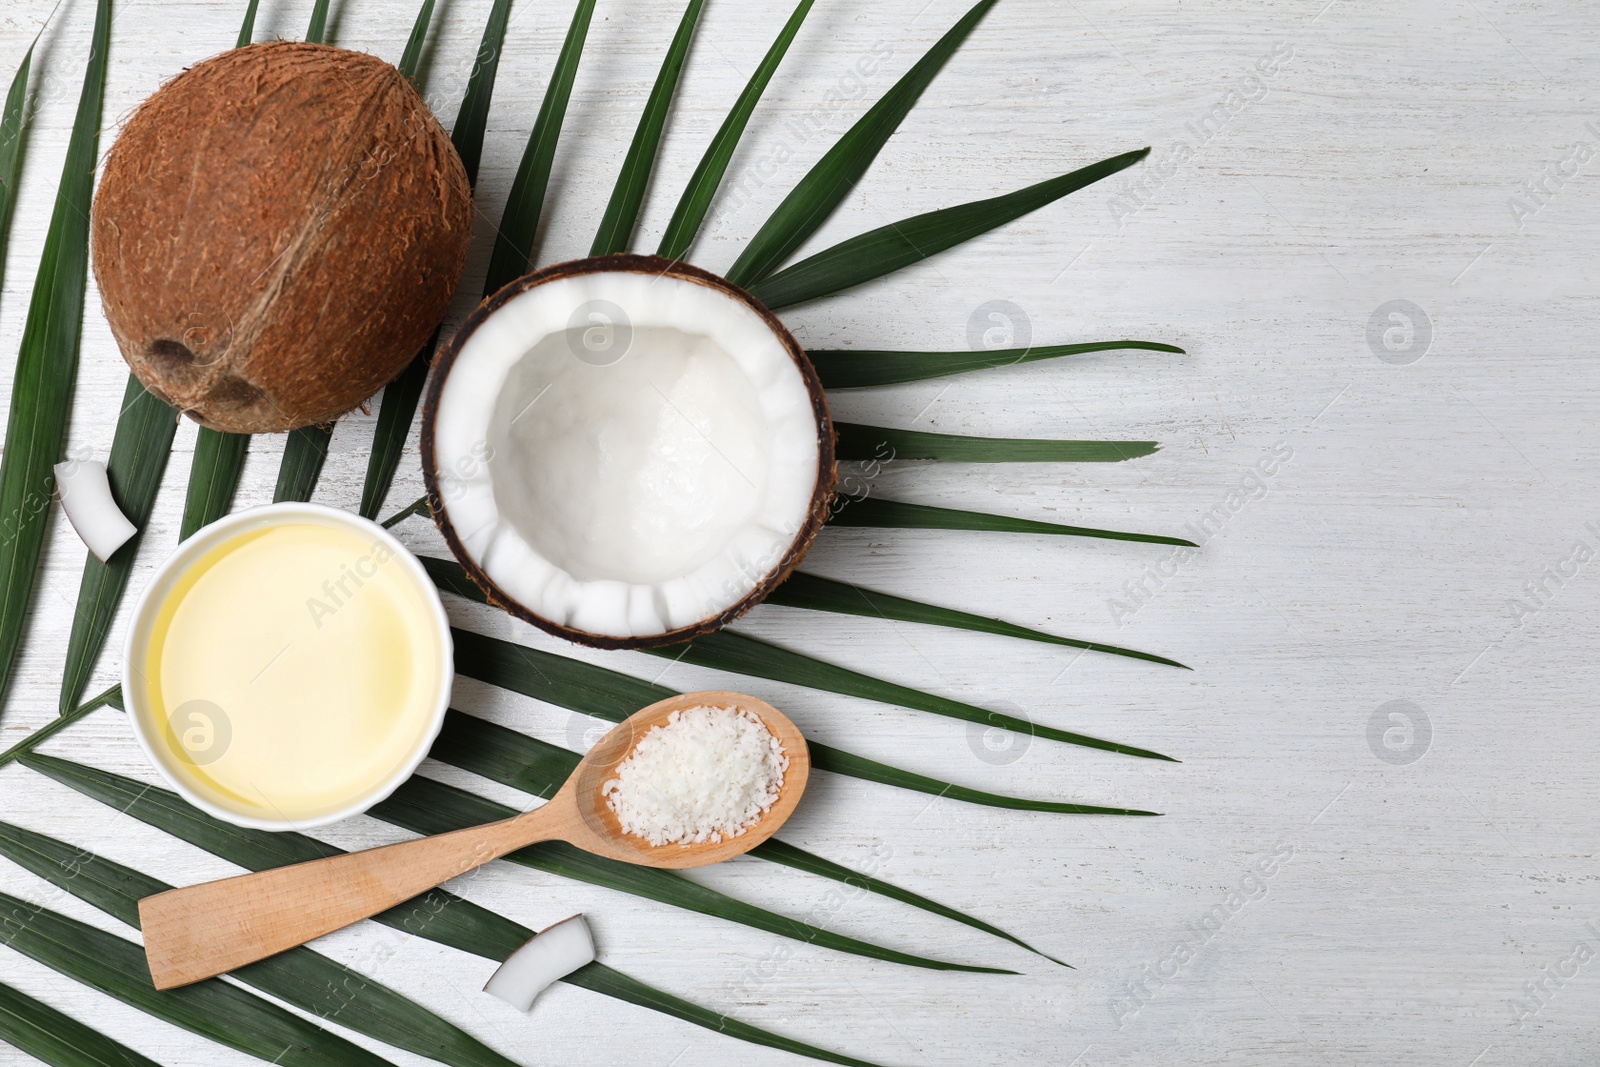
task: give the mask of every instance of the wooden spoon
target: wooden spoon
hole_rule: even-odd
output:
[[[590,750],[554,797],[537,809],[515,817],[467,829],[163,892],[140,900],[139,914],[154,987],[165,990],[214,976],[306,942],[401,903],[504,854],[541,841],[560,840],[597,855],[643,866],[678,869],[713,864],[742,854],[769,838],[792,813],[806,785],[810,764],[805,738],[788,718],[765,702],[737,692],[711,691],[679,695],[644,708],[613,728]],[[778,799],[762,818],[740,835],[717,842],[655,846],[623,831],[600,789],[647,731],[665,723],[672,711],[698,706],[738,708],[755,714],[780,742],[789,762]]]

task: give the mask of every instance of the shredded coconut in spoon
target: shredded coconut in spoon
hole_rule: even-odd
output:
[[[625,832],[645,838],[651,844],[716,842],[739,835],[756,823],[778,798],[789,762],[780,743],[755,714],[741,709],[698,706],[672,712],[666,724],[652,727],[617,768],[616,777],[605,782],[601,791]]]

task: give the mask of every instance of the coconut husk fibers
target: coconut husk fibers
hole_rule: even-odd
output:
[[[150,391],[207,427],[234,432],[282,431],[332,420],[368,398],[407,366],[443,317],[465,263],[473,225],[470,184],[453,145],[416,90],[392,65],[363,53],[299,42],[268,42],[224,53],[180,74],[138,107],[111,150],[92,210],[93,262],[107,317],[129,367]]]

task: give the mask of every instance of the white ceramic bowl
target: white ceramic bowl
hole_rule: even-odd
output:
[[[453,680],[453,646],[448,619],[433,582],[415,556],[382,526],[350,513],[319,504],[290,502],[261,506],[226,516],[192,535],[159,567],[139,597],[125,638],[122,686],[128,715],[141,748],[162,777],[187,801],[215,817],[238,826],[274,831],[299,830],[325,825],[361,813],[388,796],[414,773],[436,739],[448,708]],[[271,819],[229,808],[194,787],[192,774],[161,737],[151,735],[162,726],[145,701],[145,687],[136,670],[148,654],[153,619],[190,568],[211,550],[244,532],[291,523],[315,523],[344,529],[387,547],[417,587],[431,615],[429,622],[435,641],[439,683],[430,711],[401,759],[385,777],[336,809],[305,818]]]

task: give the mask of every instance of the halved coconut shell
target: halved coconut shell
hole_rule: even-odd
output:
[[[550,633],[599,648],[645,648],[673,644],[714,631],[761,601],[795,569],[826,520],[835,482],[834,434],[823,388],[803,349],[777,318],[748,293],[716,275],[681,262],[651,256],[613,255],[559,264],[527,275],[497,292],[472,313],[440,354],[424,403],[421,439],[423,472],[434,517],[452,552],[493,603]]]

